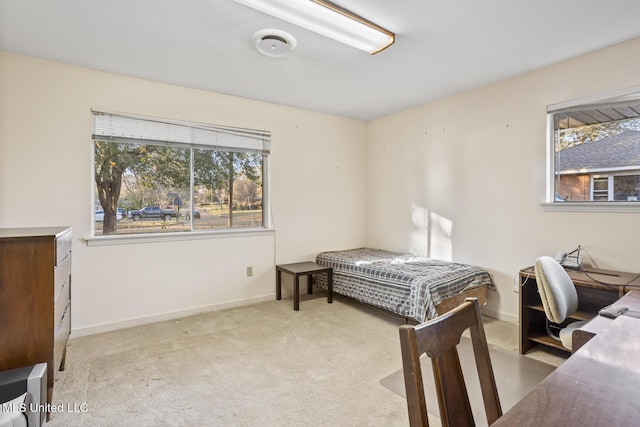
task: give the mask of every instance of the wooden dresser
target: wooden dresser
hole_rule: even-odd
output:
[[[71,227],[40,227],[38,228],[0,228],[0,371],[43,362],[47,364],[47,403],[51,404],[52,400],[54,379],[58,369],[63,370],[64,366],[68,338],[70,334],[71,300],[71,254],[72,238]]]

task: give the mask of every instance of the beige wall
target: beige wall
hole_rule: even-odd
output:
[[[629,42],[583,56],[527,74],[373,121],[368,126],[367,148],[368,164],[368,246],[402,250],[483,266],[492,273],[498,288],[498,293],[492,293],[486,311],[498,317],[516,319],[518,315],[517,295],[513,290],[513,280],[520,268],[532,265],[537,256],[575,249],[580,244],[599,267],[640,272],[640,253],[637,249],[640,214],[614,213],[543,212],[541,205],[545,196],[546,152],[546,105],[634,86],[640,84],[640,38]]]
[[[73,306],[72,327],[76,335],[115,328],[205,310],[249,303],[274,297],[274,264],[313,259],[319,251],[365,245],[366,229],[364,212],[366,200],[365,123],[317,113],[111,74],[7,53],[0,51],[0,227],[67,225],[73,226]],[[272,219],[276,232],[259,236],[88,247],[83,239],[90,234],[92,202],[91,149],[91,108],[168,118],[269,130],[273,138],[270,165]],[[246,277],[246,266],[253,266],[254,276]]]
[[[274,297],[274,264],[312,259],[318,251],[368,245],[475,264],[489,269],[499,289],[490,296],[487,313],[507,319],[517,319],[518,306],[512,283],[519,268],[532,264],[536,256],[574,249],[579,243],[600,267],[640,272],[640,254],[633,239],[640,223],[639,214],[544,212],[540,205],[545,193],[546,105],[640,84],[640,38],[614,47],[367,123],[217,94],[136,79],[0,52],[0,227],[62,225],[73,226],[73,328],[76,335],[199,311],[249,303]],[[260,236],[90,247],[82,240],[90,234],[91,192],[91,107],[161,117],[271,130],[273,137],[271,163],[271,214],[276,232]],[[254,277],[247,278],[246,266],[254,267]]]

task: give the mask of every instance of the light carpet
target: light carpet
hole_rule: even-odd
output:
[[[333,304],[327,304],[325,294],[318,291],[312,295],[301,295],[300,311],[293,311],[291,298],[198,315],[90,336],[72,338],[69,343],[65,371],[58,373],[53,394],[54,405],[62,405],[62,412],[53,413],[48,427],[95,426],[408,426],[406,399],[379,384],[380,379],[402,367],[398,329],[403,322],[336,295]],[[513,353],[517,347],[517,328],[514,324],[486,319],[485,328],[489,341]],[[431,425],[437,427],[440,419],[430,416]]]

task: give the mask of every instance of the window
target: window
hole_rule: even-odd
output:
[[[593,176],[591,181],[593,185],[591,192],[591,201],[608,201],[610,192],[609,185],[609,177],[605,176],[604,177],[598,176]]]
[[[640,86],[614,94],[569,102],[548,107],[549,141],[549,170],[547,202],[554,205],[571,205],[589,208],[594,206],[617,207],[622,206],[639,208],[640,192]]]
[[[120,235],[265,228],[267,224],[265,212],[267,193],[266,173],[270,146],[269,132],[185,122],[169,122],[165,120],[93,111],[93,145],[95,206],[93,215],[94,235]]]

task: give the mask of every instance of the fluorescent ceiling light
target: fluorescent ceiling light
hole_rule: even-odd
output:
[[[325,0],[235,0],[235,1],[286,21],[372,54],[378,53],[394,43],[395,34],[356,15],[351,12]]]

